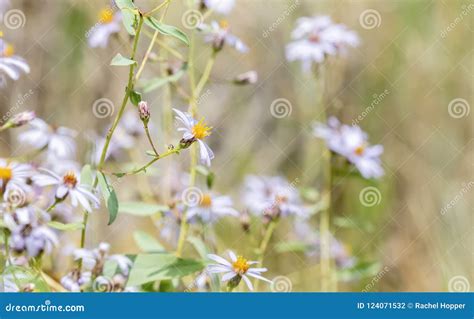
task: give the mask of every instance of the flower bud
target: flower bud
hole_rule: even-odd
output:
[[[146,101],[140,101],[138,105],[139,111],[139,115],[141,120],[146,124],[148,123],[150,116],[150,110]]]
[[[2,128],[4,129],[9,128],[13,128],[22,126],[28,123],[37,117],[33,111],[26,111],[17,114],[11,117],[5,124]]]
[[[240,85],[255,84],[258,80],[258,75],[256,71],[251,70],[251,71],[246,72],[239,75],[235,77],[234,82],[236,84]]]

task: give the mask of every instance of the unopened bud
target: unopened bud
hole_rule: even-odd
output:
[[[146,124],[147,124],[150,118],[150,110],[146,101],[140,101],[138,105],[139,111],[139,115],[141,120]]]
[[[22,126],[30,122],[34,119],[36,118],[35,112],[31,111],[26,111],[17,114],[11,117],[8,121],[3,127],[3,129],[9,128],[13,128]]]
[[[258,76],[257,72],[252,70],[241,74],[235,77],[234,82],[236,84],[240,85],[255,84],[258,80]]]

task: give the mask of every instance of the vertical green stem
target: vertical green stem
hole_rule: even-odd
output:
[[[325,180],[326,187],[324,196],[327,206],[321,213],[320,225],[321,247],[321,291],[331,291],[331,283],[333,279],[331,263],[331,244],[330,221],[332,194],[332,175],[331,162],[332,158],[330,150],[325,150],[324,156],[327,162],[325,174]]]
[[[259,266],[263,266],[262,265],[267,248],[273,233],[278,223],[278,220],[276,220],[272,219],[267,226],[265,230],[264,236],[260,245],[258,253],[259,253],[259,259],[258,257]],[[255,283],[255,291],[258,291],[259,285],[260,280],[256,280]]]

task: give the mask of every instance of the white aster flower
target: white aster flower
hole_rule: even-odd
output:
[[[314,17],[305,17],[297,19],[297,25],[291,34],[294,41],[289,43],[286,48],[286,57],[288,61],[300,60],[304,71],[309,71],[311,67],[312,63],[322,63],[328,55],[334,56],[345,54],[348,47],[356,47],[359,43],[359,38],[355,32],[347,29],[347,27],[341,24],[334,24],[329,16],[316,16]]]
[[[91,191],[90,185],[80,184],[79,179],[75,173],[71,171],[66,173],[62,177],[51,171],[46,169],[39,169],[45,173],[43,174],[39,174],[32,177],[35,184],[42,187],[53,185],[57,187],[55,193],[56,200],[63,200],[67,197],[71,197],[71,203],[74,207],[78,207],[78,203],[88,212],[92,212],[92,206],[97,207],[99,206],[99,200]]]
[[[216,12],[221,14],[228,15],[233,8],[235,4],[235,0],[203,0],[204,5],[209,9]]]
[[[76,150],[76,143],[74,139],[78,133],[71,129],[64,127],[58,127],[56,128],[49,125],[44,121],[38,118],[36,118],[29,123],[30,128],[26,131],[20,134],[18,138],[20,142],[29,144],[31,146],[36,149],[40,149],[47,148],[48,152],[60,159],[70,158],[75,156]]]
[[[271,219],[281,217],[293,216],[308,217],[308,209],[304,207],[298,191],[294,185],[289,183],[285,178],[278,176],[255,176],[251,175],[246,177],[244,184],[244,202],[251,212],[258,216],[262,216]]]
[[[313,134],[317,137],[325,140],[328,148],[332,151],[346,158],[350,163],[354,164],[364,178],[379,178],[385,174],[381,165],[380,157],[383,152],[383,145],[376,145],[370,146],[368,142],[368,136],[360,127],[355,125],[351,126],[341,124],[336,118],[332,117],[328,119],[328,124],[316,123],[314,126]]]
[[[11,240],[10,244],[11,248],[17,252],[26,251],[29,257],[35,257],[44,252],[49,254],[52,250],[52,248],[58,244],[58,238],[54,231],[48,227],[44,225],[35,226],[35,225],[28,224],[14,229],[11,234]]]
[[[211,160],[214,158],[214,154],[210,148],[203,140],[211,134],[212,127],[207,126],[203,119],[199,121],[196,120],[188,113],[181,112],[181,110],[173,109],[177,116],[175,117],[183,126],[177,130],[183,132],[183,136],[181,142],[182,145],[190,145],[196,141],[198,142],[200,149],[200,159],[202,163],[208,166],[212,165],[211,164]]]
[[[13,80],[18,80],[22,72],[25,73],[29,73],[30,71],[29,65],[27,63],[23,58],[15,54],[15,49],[11,44],[7,43],[2,39],[0,39],[0,72],[5,73]]]
[[[198,205],[188,207],[187,215],[186,215],[188,219],[198,218],[201,222],[206,223],[213,223],[218,219],[225,216],[231,216],[238,217],[239,213],[232,207],[233,205],[232,199],[228,196],[217,196],[210,194],[205,193],[201,197]]]
[[[230,251],[228,252],[231,262],[215,254],[207,254],[208,258],[218,263],[216,264],[212,264],[207,267],[207,272],[211,274],[214,273],[223,273],[222,282],[226,282],[229,281],[229,287],[234,288],[240,283],[241,279],[243,279],[250,290],[253,290],[253,286],[248,276],[271,283],[271,281],[261,276],[261,272],[266,272],[268,268],[251,268],[251,265],[257,264],[257,261],[249,261],[241,256],[236,256],[234,252]]]
[[[91,272],[85,271],[80,271],[76,269],[76,270],[73,271],[62,277],[60,282],[63,287],[69,291],[74,292],[80,292],[84,286],[90,283],[91,281],[92,276]]]
[[[227,21],[223,20],[219,23],[213,20],[210,25],[204,24],[199,25],[197,29],[204,33],[204,39],[206,43],[211,43],[214,50],[219,51],[226,45],[234,48],[238,51],[244,53],[248,52],[248,47],[237,37],[231,33]]]
[[[10,162],[5,159],[0,159],[0,194],[3,193],[4,195],[4,199],[6,202],[9,191],[16,190],[20,192],[26,193],[31,189],[27,182],[28,178],[32,176],[33,171],[31,166],[27,164],[22,164],[14,162]]]
[[[101,10],[99,14],[99,21],[91,29],[87,34],[89,46],[93,48],[99,47],[104,48],[107,46],[109,38],[111,35],[119,32],[121,28],[121,24],[122,16],[120,12],[113,12],[112,8],[108,7]]]

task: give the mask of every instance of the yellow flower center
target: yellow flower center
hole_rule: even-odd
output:
[[[208,194],[204,194],[201,199],[200,204],[200,206],[205,207],[210,207],[212,203],[212,199],[210,195]]]
[[[248,270],[250,266],[247,261],[248,260],[242,257],[243,256],[238,256],[237,260],[232,264],[232,266],[235,272],[241,275],[245,274]]]
[[[72,172],[67,172],[63,177],[63,182],[66,186],[70,188],[74,188],[78,182],[76,177],[74,173]]]
[[[4,47],[3,51],[2,53],[4,57],[10,57],[14,55],[15,51],[13,45],[9,44],[6,44]]]
[[[212,127],[210,127],[205,124],[203,119],[193,126],[192,131],[193,134],[196,139],[202,139],[210,135]]]
[[[8,167],[0,167],[0,179],[3,180],[7,181],[11,179],[12,177],[12,169]]]
[[[221,21],[220,19],[219,26],[223,29],[228,29],[229,25],[228,21],[224,19],[222,19]]]
[[[365,150],[365,148],[362,144],[361,146],[357,147],[354,151],[356,155],[361,156],[362,156]]]
[[[277,195],[275,199],[276,203],[278,204],[282,204],[287,202],[288,201],[288,197],[283,195]]]
[[[113,12],[111,8],[105,8],[101,10],[99,14],[99,21],[104,24],[107,24],[113,21]]]

